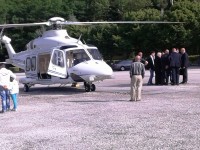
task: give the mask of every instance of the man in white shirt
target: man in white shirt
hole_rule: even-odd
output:
[[[11,71],[5,68],[5,63],[0,63],[0,94],[2,102],[2,113],[6,112],[7,109],[9,109],[10,105],[8,100],[7,102],[8,98],[8,89],[10,82],[10,77],[14,77],[12,78],[16,79],[16,75]]]

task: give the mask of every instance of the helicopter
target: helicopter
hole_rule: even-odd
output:
[[[127,21],[93,22],[73,22],[67,21],[63,18],[59,17],[54,17],[45,22],[34,23],[14,24],[4,24],[0,25],[0,28],[2,28],[0,35],[0,41],[5,44],[9,57],[6,62],[22,69],[25,71],[25,77],[18,80],[24,85],[23,90],[27,93],[31,87],[37,84],[46,85],[59,84],[63,85],[70,84],[75,85],[83,81],[86,92],[95,91],[96,89],[94,82],[101,81],[113,78],[113,71],[111,67],[104,61],[97,47],[95,46],[83,43],[80,39],[81,38],[77,39],[69,36],[66,29],[63,29],[63,26],[70,25],[86,25],[99,24],[114,23],[118,24],[131,23],[180,23],[178,22],[169,22],[141,21]],[[5,35],[3,35],[3,30],[6,28],[29,27],[32,26],[45,26],[50,26],[51,30],[44,31],[42,35],[30,41],[26,46],[26,50],[16,53],[14,49],[11,44],[11,39]]]

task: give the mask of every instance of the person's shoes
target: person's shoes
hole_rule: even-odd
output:
[[[133,100],[131,99],[128,101],[132,101],[132,102],[137,100]]]
[[[141,101],[141,99],[136,100],[139,101]]]
[[[182,82],[179,84],[187,84],[187,82]]]
[[[14,108],[12,109],[10,110],[12,111],[16,111],[18,110]]]
[[[5,113],[6,111],[7,110],[2,110],[1,113]]]
[[[149,86],[150,86],[154,85],[151,83],[146,84]]]

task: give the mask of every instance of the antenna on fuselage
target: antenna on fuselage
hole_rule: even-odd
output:
[[[78,38],[77,42],[78,44],[82,36],[82,33],[79,37],[79,40]]]
[[[2,38],[3,32],[5,28],[2,28],[0,35],[0,47],[2,50]]]
[[[83,43],[86,45],[85,39],[84,41],[83,39]]]

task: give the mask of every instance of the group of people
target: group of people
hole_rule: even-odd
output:
[[[141,100],[141,92],[143,83],[143,79],[145,75],[145,68],[147,68],[150,70],[150,74],[149,79],[147,84],[149,85],[153,85],[153,80],[154,74],[155,72],[155,84],[158,85],[168,85],[171,80],[171,85],[179,85],[179,76],[183,74],[183,80],[180,84],[186,84],[188,80],[188,73],[187,69],[189,65],[189,60],[188,55],[185,48],[181,48],[179,53],[179,49],[176,48],[172,48],[171,54],[167,48],[163,53],[159,52],[155,53],[153,50],[147,60],[144,59],[143,56],[142,52],[139,52],[137,56],[133,59],[133,63],[132,63],[130,68],[131,88],[131,97],[130,101],[137,101]]]
[[[5,68],[5,64],[4,63],[0,63],[0,94],[2,102],[2,113],[5,113],[7,111],[11,111],[9,110],[16,111],[17,111],[17,106],[18,102],[17,98],[19,91],[19,87],[18,83],[16,79],[16,76],[12,71]],[[13,108],[11,109],[10,102],[10,98],[12,99],[13,103]]]
[[[171,85],[179,85],[179,79],[180,75],[183,75],[183,79],[181,83],[182,84],[186,84],[188,80],[188,73],[187,69],[189,65],[189,60],[188,55],[186,52],[185,48],[181,48],[179,53],[179,49],[175,48],[172,48],[171,54],[167,48],[163,53],[159,52],[155,55],[155,53],[153,50],[151,53],[148,59],[147,58],[148,63],[147,68],[149,67],[150,72],[150,76],[148,81],[148,85],[153,85],[153,80],[152,82],[154,75],[155,72],[155,84],[158,85],[168,85],[170,81],[171,83]]]

